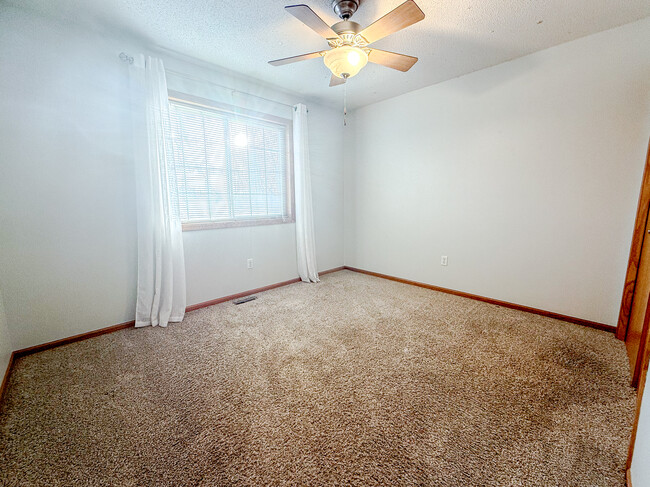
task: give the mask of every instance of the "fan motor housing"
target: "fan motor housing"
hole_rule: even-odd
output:
[[[358,23],[351,21],[341,21],[331,26],[332,30],[338,34],[338,37],[333,39],[327,39],[328,44],[333,49],[344,46],[351,46],[363,48],[367,45],[367,41],[361,36],[357,34],[362,31],[362,27]]]
[[[362,29],[361,25],[355,22],[351,21],[343,21],[335,24],[330,27],[339,35],[344,34],[358,34]]]
[[[355,13],[359,6],[360,0],[332,0],[332,7],[335,13],[343,20],[347,20]]]

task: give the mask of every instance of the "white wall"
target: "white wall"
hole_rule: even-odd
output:
[[[148,50],[138,41],[100,26],[91,31],[47,19],[13,7],[0,6],[0,213],[0,288],[4,295],[8,328],[17,349],[134,319],[136,268],[135,188],[131,146],[128,66],[117,59],[121,50],[134,54]],[[294,224],[189,232],[184,233],[188,289],[188,305],[296,277]],[[306,101],[310,108],[310,141],[312,145],[312,180],[319,269],[343,265],[342,130],[336,112]],[[230,86],[291,104],[306,100],[224,72],[193,65],[169,53],[161,53],[168,67],[217,79]],[[245,263],[253,256],[256,268],[247,271]]]
[[[346,265],[356,267],[614,325],[617,318],[641,178],[650,131],[650,18],[591,36],[356,110],[346,132],[345,227]],[[440,266],[441,255],[448,255],[449,266]]]
[[[639,487],[650,485],[650,391],[650,383],[646,383],[644,390],[635,443],[632,461],[631,470],[632,486]]]
[[[8,327],[7,328],[6,316],[4,310],[4,301],[0,292],[0,384],[2,381],[6,370],[9,363],[10,357],[13,350],[13,344]]]

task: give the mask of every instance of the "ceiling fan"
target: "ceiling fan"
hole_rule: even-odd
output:
[[[329,27],[309,6],[303,4],[284,7],[288,12],[326,39],[331,49],[269,61],[269,65],[278,66],[323,56],[325,65],[332,71],[330,87],[345,83],[348,78],[355,75],[369,62],[378,64],[404,72],[408,71],[417,61],[416,57],[375,49],[368,46],[378,40],[407,27],[423,19],[425,15],[413,0],[408,0],[364,29],[357,23],[349,20],[359,6],[361,0],[333,0],[332,5],[335,13],[343,20]]]

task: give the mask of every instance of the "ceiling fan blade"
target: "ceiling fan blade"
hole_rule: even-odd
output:
[[[372,49],[368,55],[368,61],[374,63],[404,72],[408,71],[419,59],[415,57],[383,50]]]
[[[323,56],[326,51],[317,51],[319,52],[314,52],[306,54],[290,57],[269,61],[269,65],[270,64],[274,66],[279,66],[292,63]]]
[[[364,29],[359,33],[369,44],[400,30],[405,28],[415,23],[424,19],[425,15],[413,0],[408,0]]]
[[[340,85],[345,83],[346,81],[346,79],[344,78],[340,78],[332,74],[329,85],[331,87]]]
[[[309,7],[303,4],[287,6],[284,8],[292,15],[323,37],[327,39],[338,38],[338,35]]]

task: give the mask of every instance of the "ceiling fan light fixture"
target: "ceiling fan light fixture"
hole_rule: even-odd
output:
[[[416,57],[368,47],[377,41],[424,19],[425,15],[413,0],[407,0],[376,21],[364,28],[356,22],[349,20],[364,0],[330,0],[335,12],[343,20],[330,26],[308,6],[303,4],[285,6],[285,10],[326,40],[330,49],[269,61],[271,66],[280,66],[319,57],[324,57],[324,63],[332,73],[329,86],[338,86],[345,83],[348,78],[356,75],[369,62],[404,72],[408,71],[417,61]]]
[[[368,56],[366,52],[358,47],[350,46],[342,46],[326,52],[324,56],[324,63],[333,74],[340,78],[346,78],[355,76],[368,62]]]

